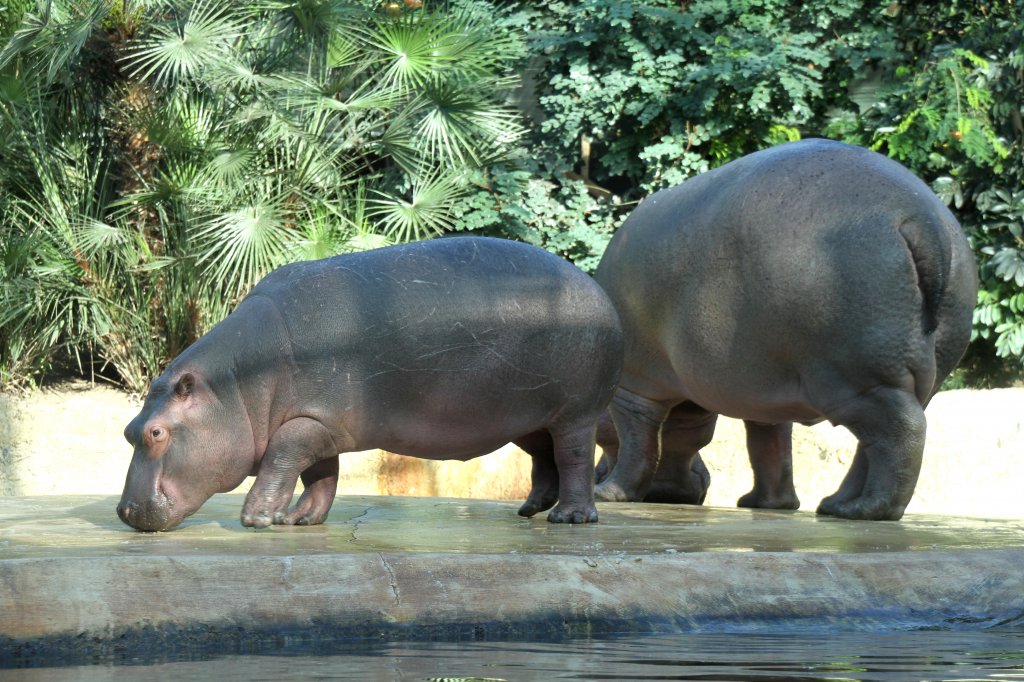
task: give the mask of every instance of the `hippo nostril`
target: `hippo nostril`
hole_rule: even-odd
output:
[[[135,521],[139,520],[140,509],[138,504],[133,502],[122,502],[117,505],[116,511],[119,517],[123,522],[135,528]]]

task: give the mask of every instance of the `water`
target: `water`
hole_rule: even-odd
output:
[[[1024,632],[926,632],[833,633],[817,635],[701,634],[637,636],[571,640],[554,643],[490,642],[335,643],[317,646],[285,647],[267,654],[217,657],[198,661],[169,661],[0,671],[0,680],[16,682],[127,680],[204,680],[230,681],[335,680],[381,681],[485,678],[514,682],[540,680],[719,680],[748,681],[827,680],[1024,680]]]

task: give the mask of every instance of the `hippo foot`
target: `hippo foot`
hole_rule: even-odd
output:
[[[318,492],[316,488],[305,488],[298,502],[280,523],[287,525],[315,525],[322,524],[326,520],[333,501],[333,494],[335,489],[332,485],[330,489],[331,497],[326,497]]]
[[[282,511],[269,512],[261,511],[250,513],[242,512],[241,521],[243,526],[259,529],[266,528],[272,525],[313,525],[322,524],[327,516],[326,511],[304,508],[301,504],[289,513]]]
[[[273,524],[280,524],[284,523],[284,516],[283,512],[276,512],[272,513],[264,511],[249,513],[243,511],[241,518],[241,522],[243,526],[259,529],[268,527]]]
[[[318,525],[323,523],[326,518],[326,514],[320,514],[304,513],[296,511],[289,514],[283,523],[286,525],[298,525],[302,526],[309,525]]]
[[[653,483],[643,499],[644,502],[678,504],[702,505],[705,501],[707,492],[710,486],[710,474],[698,457],[693,468],[689,473],[689,484],[685,485],[677,481],[657,480]]]
[[[260,529],[269,527],[271,525],[283,525],[288,523],[288,517],[287,498],[283,504],[275,504],[272,500],[262,499],[253,495],[253,491],[251,489],[243,507],[240,520],[243,526]]]
[[[517,512],[519,516],[527,517],[531,517],[540,512],[550,509],[558,499],[556,498],[548,500],[542,499],[533,499],[532,497],[527,499]]]
[[[782,510],[799,510],[800,502],[794,490],[777,495],[762,494],[755,490],[752,491],[740,497],[736,505],[741,508],[773,509]]]
[[[571,509],[558,505],[548,513],[547,521],[551,523],[564,523],[575,524],[594,523],[598,522],[598,516],[596,508],[593,505],[583,509]]]
[[[905,507],[891,504],[887,501],[875,497],[861,496],[850,499],[844,499],[836,495],[832,495],[823,499],[817,508],[817,514],[856,520],[899,520],[903,516]]]
[[[618,484],[611,480],[607,480],[595,487],[595,499],[603,501],[616,502],[625,502],[636,501],[638,497],[628,492]]]

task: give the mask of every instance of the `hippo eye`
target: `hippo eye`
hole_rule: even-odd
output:
[[[151,428],[150,434],[151,438],[155,441],[160,441],[164,439],[166,435],[166,430],[161,427],[157,426]]]

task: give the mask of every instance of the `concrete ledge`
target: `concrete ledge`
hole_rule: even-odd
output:
[[[115,497],[0,497],[0,668],[58,659],[68,662],[152,656],[157,652],[256,652],[285,639],[546,639],[617,632],[800,631],[1024,627],[1024,522],[915,516],[899,523],[850,522],[797,513],[636,504],[600,505],[601,523],[594,526],[557,526],[515,516],[516,503],[475,500],[370,497],[338,499],[326,526],[244,530],[237,521],[242,495],[218,495],[177,531],[159,534],[140,534],[120,525],[113,512]]]

